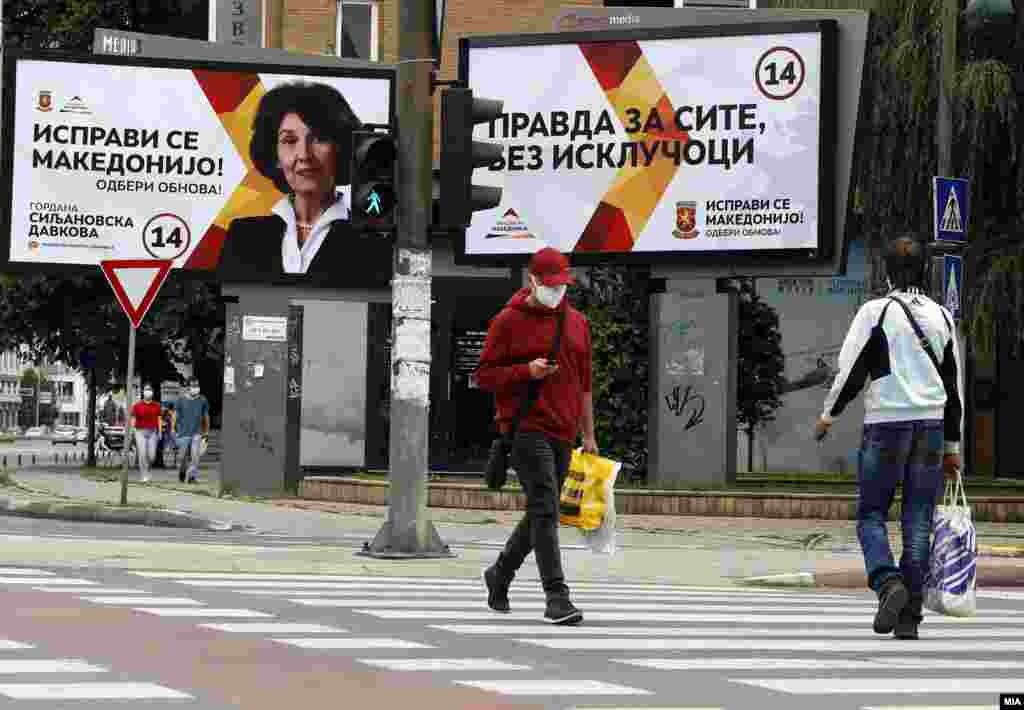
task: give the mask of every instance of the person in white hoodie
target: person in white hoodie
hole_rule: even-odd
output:
[[[915,235],[903,235],[891,241],[884,256],[891,293],[865,303],[857,313],[845,339],[839,357],[839,371],[815,427],[815,438],[823,439],[838,416],[868,382],[862,450],[859,455],[857,529],[870,588],[878,594],[879,602],[873,626],[875,632],[903,639],[918,639],[925,576],[930,562],[930,540],[935,506],[945,478],[955,478],[959,471],[962,412],[960,385],[960,358],[953,320],[949,311],[925,295],[927,248]],[[898,485],[902,486],[901,516],[903,551],[899,566],[895,564],[885,523]]]

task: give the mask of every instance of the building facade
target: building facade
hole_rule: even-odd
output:
[[[17,351],[9,350],[0,353],[0,433],[18,426],[18,413],[21,406],[20,379],[21,366]]]

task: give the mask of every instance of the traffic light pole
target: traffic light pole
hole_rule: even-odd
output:
[[[429,450],[429,407],[431,344],[431,301],[432,255],[428,240],[432,203],[433,122],[432,75],[434,64],[432,53],[433,18],[431,4],[422,0],[399,0],[399,61],[397,65],[397,133],[398,139],[397,222],[392,290],[393,305],[389,469],[389,516],[371,543],[364,544],[363,555],[382,558],[420,558],[452,556],[447,545],[442,542],[427,514]]]

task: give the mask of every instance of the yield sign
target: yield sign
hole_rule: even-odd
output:
[[[128,260],[106,260],[99,262],[103,271],[125,313],[131,321],[133,328],[138,328],[141,322],[171,270],[173,260],[137,259]]]

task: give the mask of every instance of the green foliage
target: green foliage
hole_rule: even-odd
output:
[[[574,304],[589,318],[593,351],[593,389],[596,433],[601,452],[638,470],[645,470],[647,460],[648,364],[648,303],[646,283],[638,273],[621,267],[602,266],[591,269],[577,287],[573,297]]]
[[[89,52],[96,28],[116,29],[206,40],[206,4],[197,0],[4,0],[5,45],[31,48],[56,48]]]
[[[963,103],[965,110],[961,117],[962,122],[972,115],[975,119],[989,115],[995,115],[1005,122],[1012,121],[1017,115],[1017,102],[1014,92],[1013,79],[1010,68],[1003,62],[995,59],[969,62],[958,71],[954,84],[955,93]]]

